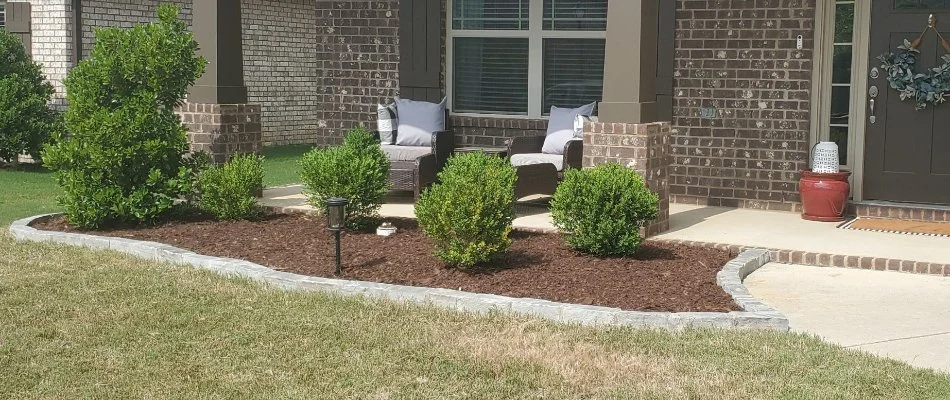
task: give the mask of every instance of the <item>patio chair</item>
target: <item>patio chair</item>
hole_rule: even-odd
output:
[[[422,191],[433,184],[439,171],[443,168],[454,149],[454,134],[448,127],[448,110],[440,110],[443,115],[442,121],[428,121],[442,123],[436,124],[416,123],[411,119],[418,119],[420,115],[411,116],[402,115],[405,119],[399,118],[399,126],[405,130],[412,129],[411,135],[416,136],[411,140],[399,140],[400,129],[396,128],[392,133],[394,137],[390,143],[381,143],[381,148],[390,162],[389,181],[391,190],[412,191],[415,198],[419,197]],[[395,104],[407,110],[413,107],[417,112],[420,107],[430,114],[436,109],[434,103],[397,99]],[[379,140],[381,136],[379,130],[374,130],[374,136]],[[421,115],[422,118],[431,118],[431,115]],[[413,124],[410,129],[407,124]],[[444,101],[441,105],[444,109]]]
[[[569,109],[552,106],[546,136],[529,136],[512,138],[509,143],[508,154],[512,165],[516,168],[517,180],[515,191],[516,199],[531,195],[554,195],[558,183],[563,177],[564,171],[571,168],[582,169],[583,155],[583,142],[580,138],[583,128],[583,118],[592,114],[596,103],[592,103],[576,108]],[[581,121],[579,130],[576,122]]]
[[[568,141],[564,148],[563,154],[550,154],[542,152],[545,136],[527,136],[512,138],[509,144],[508,151],[511,164],[516,168],[517,180],[515,190],[516,199],[531,195],[554,195],[558,182],[563,179],[564,170],[573,168],[580,169],[582,165],[583,155],[583,141],[577,139]]]

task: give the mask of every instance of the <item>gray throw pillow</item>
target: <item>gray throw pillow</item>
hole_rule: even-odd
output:
[[[387,105],[379,104],[377,106],[377,130],[379,134],[381,144],[394,144],[396,136],[396,131],[398,124],[397,112],[395,103]]]
[[[440,104],[396,98],[395,102],[398,114],[398,126],[396,138],[396,145],[405,146],[431,146],[432,140],[432,134],[445,129],[445,113],[446,101],[444,97]]]
[[[563,154],[566,145],[568,141],[574,139],[574,122],[577,115],[588,115],[592,114],[596,103],[591,103],[580,107],[572,109],[561,108],[554,106],[551,107],[547,132],[545,140],[542,149],[542,153],[551,154]]]

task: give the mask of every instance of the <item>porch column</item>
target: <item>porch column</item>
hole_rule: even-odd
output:
[[[657,121],[657,99],[656,78],[658,15],[658,1],[670,0],[608,0],[607,34],[605,56],[603,101],[599,105],[599,119],[604,122],[649,123]]]
[[[199,52],[208,62],[204,73],[191,89],[186,103],[179,111],[188,133],[192,151],[204,151],[209,153],[215,163],[223,163],[236,153],[259,152],[262,145],[261,105],[248,103],[248,90],[245,84],[241,8],[241,0],[192,0],[192,30],[200,47]]]

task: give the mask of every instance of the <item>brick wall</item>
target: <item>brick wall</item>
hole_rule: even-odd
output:
[[[316,59],[316,46],[319,40],[316,3],[309,0],[242,0],[243,9],[245,73],[250,103],[261,104],[264,144],[279,144],[314,142],[318,127],[317,104],[320,98],[318,82],[319,68]],[[83,53],[86,57],[94,45],[94,28],[99,27],[130,27],[136,24],[153,20],[157,6],[169,0],[83,0]],[[182,8],[182,17],[191,24],[191,0],[172,0]]]
[[[317,126],[314,141],[319,144],[330,144],[337,143],[346,129],[363,124],[375,129],[376,103],[390,102],[399,90],[398,64],[399,60],[399,4],[398,0],[369,1],[361,0],[338,0],[334,1],[317,1],[317,34],[320,42],[316,45],[316,64],[318,95],[316,104]]]
[[[716,205],[787,210],[797,209],[799,200],[796,172],[806,166],[808,157],[810,92],[812,68],[815,0],[678,0],[675,38],[674,119],[673,123],[675,164],[672,171],[674,201]],[[798,34],[804,37],[803,50],[795,49]],[[713,112],[712,118],[703,115],[702,111]]]
[[[55,108],[63,108],[65,104],[65,89],[62,83],[72,65],[73,43],[73,29],[72,22],[69,16],[73,14],[70,0],[31,0],[31,7],[32,43],[33,60],[43,65],[44,72],[56,90],[52,102]]]

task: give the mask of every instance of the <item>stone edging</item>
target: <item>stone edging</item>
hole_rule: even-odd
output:
[[[849,256],[824,253],[777,249],[767,249],[773,262],[824,267],[854,268],[870,270],[889,271],[942,276],[950,276],[950,264],[945,264],[865,256]],[[737,254],[752,248],[745,246],[674,239],[649,239],[662,242],[714,248],[731,252]]]
[[[431,305],[463,311],[485,313],[493,310],[530,315],[560,322],[590,325],[612,325],[673,330],[687,328],[746,328],[788,331],[788,318],[753,297],[741,282],[746,276],[771,260],[769,251],[756,249],[747,250],[731,261],[717,274],[717,283],[729,294],[743,310],[724,313],[702,312],[685,312],[681,313],[626,311],[616,308],[570,304],[537,299],[508,297],[488,294],[472,293],[447,289],[416,287],[315,277],[277,271],[248,261],[207,256],[159,243],[65,232],[43,231],[30,227],[29,223],[57,214],[49,214],[19,220],[10,225],[10,232],[17,241],[54,242],[120,252],[155,261],[186,264],[225,275],[236,275],[271,284],[290,290],[319,291],[348,296],[357,295],[372,298]]]

